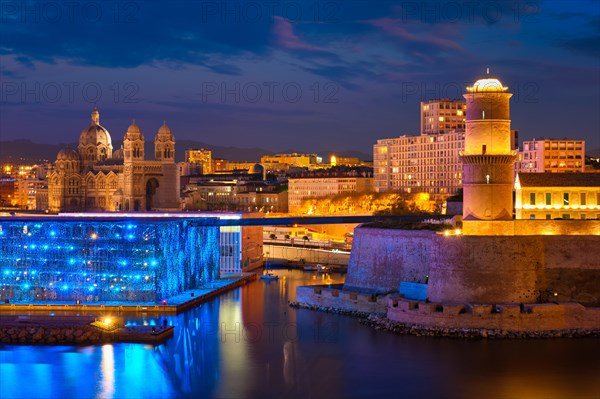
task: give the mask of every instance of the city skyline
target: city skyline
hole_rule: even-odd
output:
[[[369,152],[377,139],[419,133],[419,105],[422,98],[461,98],[466,86],[488,69],[512,90],[513,125],[522,140],[542,137],[584,139],[590,151],[600,147],[598,48],[600,37],[600,5],[582,0],[574,3],[497,1],[478,6],[468,2],[344,2],[330,1],[260,2],[175,2],[164,8],[157,3],[132,2],[40,3],[3,2],[0,12],[2,37],[0,141],[25,138],[38,142],[67,142],[86,125],[89,112],[95,103],[104,115],[103,123],[114,137],[121,137],[133,118],[147,133],[166,120],[181,140],[199,140],[213,145],[260,146],[272,151],[295,150],[309,152],[317,148]]]

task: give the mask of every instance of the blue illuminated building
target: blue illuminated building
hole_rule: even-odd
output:
[[[151,302],[156,303],[185,291],[201,287],[219,277],[220,259],[220,227],[192,223],[193,218],[166,218],[162,219],[144,218],[84,217],[0,218],[0,301],[33,303],[49,301],[114,302]]]

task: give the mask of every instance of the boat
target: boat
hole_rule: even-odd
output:
[[[304,266],[303,269],[305,271],[318,271],[320,265],[307,265],[309,266]]]
[[[279,278],[280,277],[274,274],[269,271],[269,265],[267,260],[265,267],[265,274],[264,274],[259,277],[261,280],[268,281],[278,280]]]
[[[259,278],[262,280],[269,281],[278,280],[279,278],[280,277],[272,273],[268,273],[261,275]]]
[[[326,266],[319,264],[318,266],[317,264],[318,272],[319,273],[328,273],[332,271],[332,268],[328,266]]]

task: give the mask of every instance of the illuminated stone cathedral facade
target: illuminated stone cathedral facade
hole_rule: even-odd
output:
[[[146,160],[144,152],[145,138],[135,121],[129,126],[123,140],[123,147],[113,152],[112,140],[109,133],[100,123],[98,110],[94,108],[91,115],[91,125],[83,130],[80,136],[77,150],[67,148],[60,151],[57,156],[55,169],[48,175],[49,212],[128,211],[172,211],[180,209],[179,184],[179,174],[175,159],[175,142],[174,137],[165,122],[159,129],[154,140],[155,160]]]

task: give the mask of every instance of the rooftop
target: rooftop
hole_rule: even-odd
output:
[[[596,173],[554,173],[548,172],[546,173],[519,173],[518,176],[519,182],[521,187],[600,187],[600,174]]]

